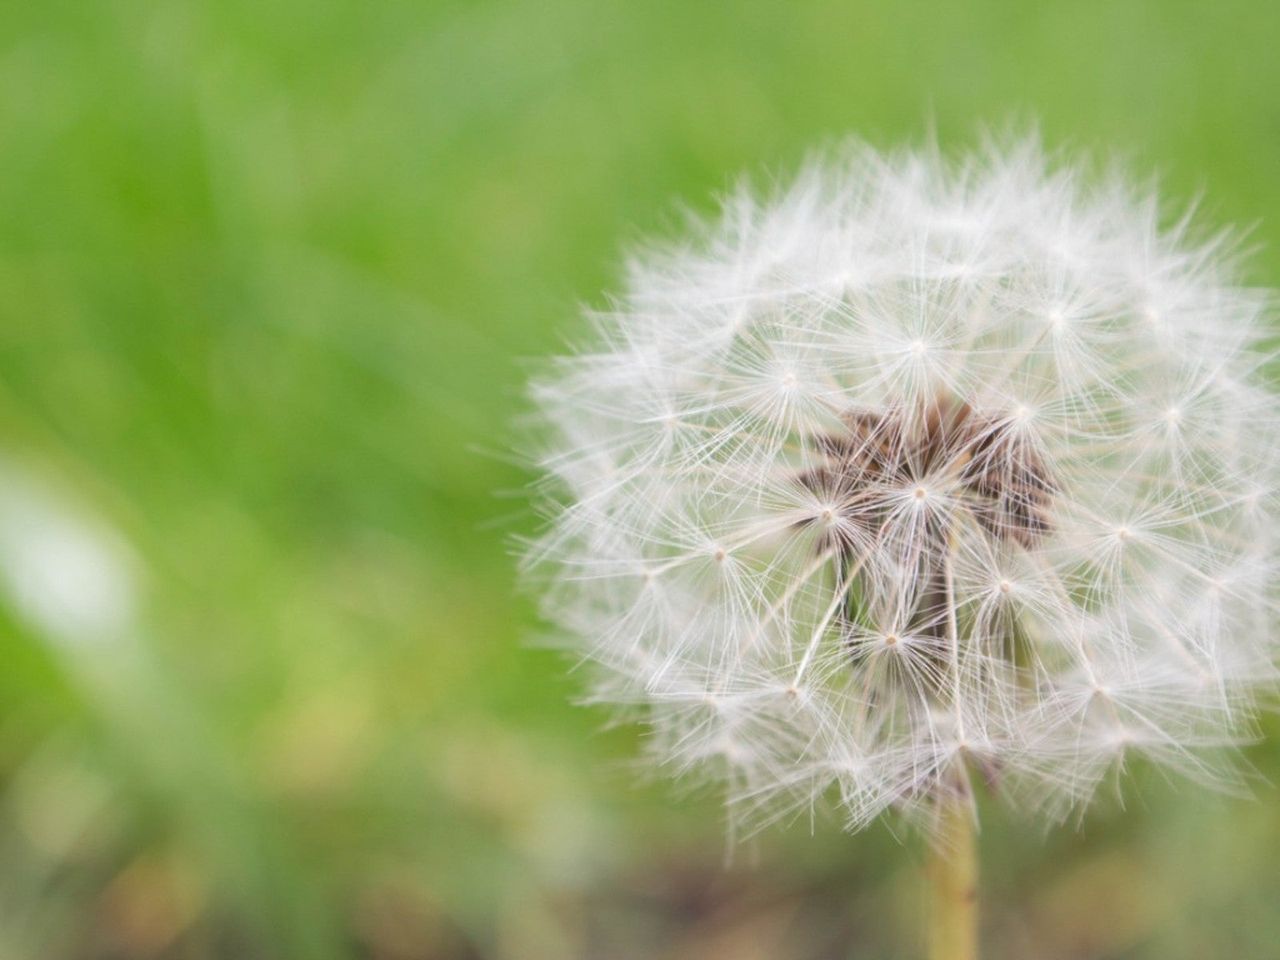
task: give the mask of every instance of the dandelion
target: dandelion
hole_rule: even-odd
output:
[[[921,826],[935,842],[935,957],[973,955],[974,787],[1051,822],[1081,808],[1108,773],[1137,756],[1211,784],[1238,785],[1227,748],[1250,735],[1251,704],[1277,664],[1272,634],[1277,401],[1262,382],[1268,297],[1238,285],[1229,237],[1195,238],[1187,220],[1164,226],[1150,193],[1116,180],[1092,187],[1026,142],[949,161],[934,151],[883,154],[857,144],[811,162],[791,185],[762,200],[742,187],[689,239],[638,256],[612,309],[594,314],[593,344],[561,360],[532,388],[546,433],[548,529],[529,549],[530,565],[549,573],[545,614],[595,670],[594,699],[635,709],[652,732],[648,747],[668,769],[723,782],[734,822],[757,826],[832,802],[853,831],[889,811]]]

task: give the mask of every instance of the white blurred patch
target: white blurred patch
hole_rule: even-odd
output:
[[[16,614],[31,628],[61,644],[74,647],[119,641],[128,633],[135,609],[135,590],[126,548],[115,534],[25,476],[0,465],[0,588]]]

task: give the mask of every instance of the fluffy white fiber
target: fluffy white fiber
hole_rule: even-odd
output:
[[[884,154],[857,144],[812,161],[790,185],[764,198],[743,187],[686,240],[638,256],[610,310],[595,314],[589,348],[559,360],[533,388],[543,428],[548,527],[527,558],[547,578],[545,611],[561,639],[593,666],[594,700],[636,709],[650,729],[652,754],[674,774],[697,771],[726,783],[731,809],[757,823],[833,799],[852,830],[893,809],[929,826],[944,799],[971,802],[976,777],[1016,807],[1053,820],[1076,808],[1125,757],[1138,754],[1208,782],[1233,783],[1227,748],[1249,732],[1250,706],[1275,669],[1274,609],[1277,401],[1261,380],[1269,298],[1239,285],[1223,239],[1193,239],[1185,222],[1162,227],[1154,197],[1112,179],[1097,187],[1025,141],[950,161],[931,151]]]

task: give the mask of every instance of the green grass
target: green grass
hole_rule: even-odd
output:
[[[816,842],[803,827],[759,841],[760,872],[719,874],[721,835],[713,801],[685,802],[669,787],[641,787],[617,761],[633,754],[633,737],[566,703],[577,688],[556,656],[528,645],[538,625],[515,584],[507,537],[531,526],[518,493],[528,477],[510,459],[528,364],[581,333],[576,308],[613,284],[626,243],[676,226],[680,199],[703,211],[736,174],[789,170],[809,148],[852,133],[889,146],[936,128],[944,145],[969,142],[980,125],[1037,120],[1049,145],[1123,155],[1138,172],[1156,171],[1175,205],[1203,194],[1207,222],[1253,225],[1255,280],[1280,279],[1280,6],[1262,1],[925,4],[593,2],[474,3],[49,0],[0,11],[0,466],[119,533],[131,550],[140,597],[134,643],[83,650],[41,635],[10,598],[0,610],[0,957],[32,957],[490,957],[657,956],[754,956],[777,930],[828,930],[842,914],[870,955],[912,936],[910,860],[886,833]],[[1264,853],[1280,841],[1275,788],[1253,802],[1220,801],[1150,783],[1125,818],[1101,812],[1082,834],[1040,835],[996,820],[988,835],[994,955],[1142,957],[1266,957],[1279,934],[1280,881]],[[671,890],[709,886],[738,914],[687,919]],[[788,936],[769,955],[805,957],[822,948]],[[1264,773],[1280,775],[1274,742],[1252,756]]]

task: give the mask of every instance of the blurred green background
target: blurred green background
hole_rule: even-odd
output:
[[[528,365],[581,333],[577,308],[614,284],[625,244],[678,223],[678,198],[703,211],[739,171],[786,171],[811,147],[853,132],[885,146],[918,139],[932,122],[945,146],[967,143],[981,124],[1038,120],[1049,145],[1122,154],[1178,204],[1203,194],[1206,222],[1253,226],[1252,281],[1280,283],[1280,11],[1273,0],[929,3],[419,2],[46,0],[0,7],[0,960],[79,958],[709,958],[908,957],[921,943],[916,845],[882,826],[855,837],[802,822],[727,852],[716,799],[640,781],[629,765],[637,734],[569,704],[578,687],[559,658],[532,645],[538,622],[514,581],[509,537],[531,527],[512,448]],[[986,936],[991,958],[1274,958],[1280,938],[1280,802],[1276,722],[1269,741],[1248,751],[1262,775],[1254,799],[1222,799],[1147,772],[1073,829],[1046,831],[991,809],[984,821]]]

